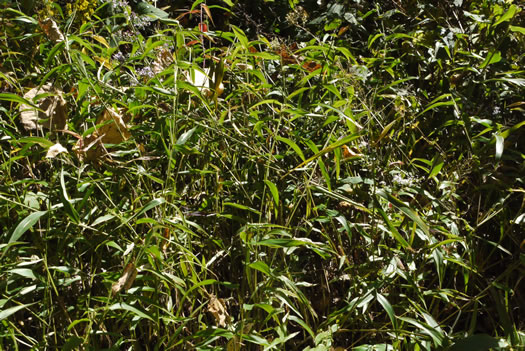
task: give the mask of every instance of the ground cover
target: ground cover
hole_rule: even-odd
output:
[[[524,100],[525,84],[525,13],[523,5],[509,1],[456,1],[446,5],[408,1],[376,2],[236,1],[161,3],[133,1],[18,2],[0,1],[0,210],[0,348],[10,349],[351,350],[518,350],[524,347],[525,190]]]

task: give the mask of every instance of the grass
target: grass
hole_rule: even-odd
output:
[[[0,124],[1,138],[0,211],[0,349],[28,349],[346,350],[416,350],[521,349],[525,343],[523,312],[523,108],[522,33],[520,7],[475,2],[458,9],[461,35],[446,36],[457,28],[446,26],[453,16],[424,3],[418,15],[429,20],[417,23],[404,8],[395,6],[327,7],[325,27],[295,28],[309,38],[295,46],[262,35],[256,38],[233,24],[227,31],[202,32],[165,17],[145,26],[122,5],[108,12],[109,5],[101,5],[88,23],[58,12],[55,23],[42,24],[42,16],[7,7],[1,9]],[[341,34],[349,13],[360,23]],[[198,81],[203,72],[212,76],[201,87]],[[204,18],[218,7],[200,7]],[[51,153],[59,143],[65,152]],[[31,115],[33,127],[24,126]]]

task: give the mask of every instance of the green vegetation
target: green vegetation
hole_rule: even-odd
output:
[[[441,5],[436,1],[261,1],[178,1],[170,7],[153,1],[0,1],[0,349],[167,350],[523,350],[525,342],[525,6],[517,1],[457,0]]]

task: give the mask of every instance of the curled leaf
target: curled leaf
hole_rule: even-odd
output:
[[[212,295],[208,304],[208,311],[215,317],[217,324],[221,327],[225,327],[230,318],[225,306],[224,299],[218,298],[214,295]]]
[[[20,104],[20,116],[22,124],[25,130],[36,130],[40,125],[38,120],[43,120],[42,126],[50,130],[67,129],[67,118],[68,112],[66,102],[63,97],[63,92],[55,89],[50,85],[45,85],[39,88],[34,88],[30,90],[24,95],[24,99],[31,101],[39,95],[47,94],[47,95],[36,103],[40,111],[31,106],[24,104]]]
[[[154,62],[153,63],[153,68],[152,69],[154,74],[157,74],[163,71],[168,67],[174,62],[173,55],[169,50],[162,48],[158,50],[157,51],[157,56]]]
[[[119,292],[128,290],[132,285],[138,273],[134,264],[130,262],[126,266],[122,275],[117,282],[112,285],[112,295],[114,296]]]
[[[56,143],[56,144],[50,147],[47,152],[46,157],[47,158],[54,158],[59,154],[64,152],[67,153],[68,151],[67,149],[63,147],[60,143]]]
[[[495,158],[496,160],[500,160],[502,156],[504,148],[504,140],[503,136],[499,135],[496,135],[495,140],[496,138],[496,147]]]
[[[59,28],[57,24],[53,19],[49,18],[45,20],[40,22],[39,24],[41,28],[48,38],[52,41],[56,43],[58,43],[64,41],[65,39]]]
[[[129,115],[124,113],[122,109],[115,110],[108,108],[98,117],[96,122],[97,128],[93,133],[84,138],[80,138],[73,149],[81,160],[98,161],[102,156],[107,154],[104,144],[118,144],[129,139],[131,136],[127,122],[131,119]]]
[[[209,88],[212,86],[211,81],[215,82],[217,79],[217,89],[216,87],[217,96],[219,96],[223,93],[224,89],[223,83],[219,81],[214,73],[210,72],[210,68],[205,68],[204,72],[196,69],[192,69],[192,70],[185,73],[185,79],[192,84],[205,96],[209,97],[213,95],[213,91]],[[212,77],[209,77],[211,73]]]

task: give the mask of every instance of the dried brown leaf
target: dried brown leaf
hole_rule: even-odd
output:
[[[202,3],[201,2],[201,6],[205,11],[208,17],[211,21],[214,26],[215,26],[211,13],[211,12],[207,5]]]
[[[105,124],[96,131],[97,134],[102,136],[102,143],[117,144],[129,139],[131,136],[127,123],[129,116],[123,114],[121,110],[116,111],[108,107],[97,119],[96,124],[98,125]]]
[[[123,114],[123,108],[116,111],[110,108],[108,108],[97,118],[96,125],[100,127],[93,133],[79,140],[76,144],[73,149],[81,160],[94,161],[100,161],[104,155],[107,155],[107,151],[103,144],[118,144],[130,138],[131,136],[127,123],[131,117],[127,114]]]
[[[225,327],[227,323],[230,319],[230,317],[226,309],[224,299],[218,298],[214,295],[212,295],[208,304],[208,311],[215,317],[217,324],[221,327]]]
[[[42,21],[39,24],[41,28],[48,38],[52,41],[56,43],[58,43],[64,41],[65,39],[58,26],[54,20],[50,18],[47,19]]]
[[[41,126],[48,129],[53,130],[67,129],[67,120],[68,112],[66,102],[63,97],[63,92],[54,88],[49,84],[38,88],[34,88],[28,91],[24,96],[24,98],[31,101],[38,95],[47,93],[54,94],[41,99],[37,103],[37,107],[43,111],[39,111],[32,107],[24,104],[20,104],[20,115],[21,121],[25,130],[36,130],[40,125],[38,120],[44,120]]]
[[[164,48],[160,48],[162,49],[157,50],[157,56],[154,62],[153,63],[153,67],[152,69],[155,74],[157,74],[163,71],[168,67],[174,62],[172,53],[168,50]]]
[[[112,295],[114,296],[119,292],[128,290],[132,285],[138,273],[134,264],[130,262],[126,266],[122,275],[119,280],[112,285]]]

